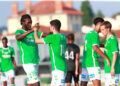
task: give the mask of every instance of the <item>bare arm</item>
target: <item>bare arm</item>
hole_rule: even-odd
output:
[[[113,59],[111,69],[111,76],[114,76],[115,75],[115,71],[114,68],[116,63],[117,57],[117,52],[114,52],[113,55]]]
[[[12,61],[14,65],[15,69],[17,69],[16,62],[15,63],[15,59],[16,58],[12,57]]]
[[[29,34],[35,30],[32,29],[22,34],[16,35],[16,39],[19,40],[23,39],[24,38]]]
[[[98,45],[93,45],[93,50],[97,53],[102,57],[106,59],[107,61],[107,63],[110,67],[110,62],[107,56],[99,49]]]
[[[38,32],[37,28],[34,28],[34,30],[35,42],[39,44],[39,43],[42,44],[44,43],[43,39],[38,37],[37,30]]]
[[[79,64],[79,55],[81,54],[77,53],[76,53],[75,57],[76,55],[75,64],[75,74],[76,78],[77,76],[79,73],[78,74]]]

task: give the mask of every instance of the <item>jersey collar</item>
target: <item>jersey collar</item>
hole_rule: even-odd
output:
[[[1,47],[4,49],[8,49],[10,47],[8,46],[7,48]]]

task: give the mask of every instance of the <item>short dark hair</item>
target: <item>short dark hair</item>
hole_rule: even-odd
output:
[[[50,24],[55,27],[56,30],[59,31],[60,31],[61,26],[61,22],[57,19],[50,21]]]
[[[74,40],[74,35],[75,34],[71,33],[67,35],[67,39],[70,40]]]
[[[109,28],[111,32],[112,25],[109,21],[105,21],[102,23],[102,27],[104,24],[105,28]]]
[[[93,23],[96,25],[100,22],[104,22],[104,19],[100,17],[98,17],[94,19]]]
[[[22,15],[22,16],[20,21],[22,26],[22,22],[26,21],[24,20],[26,19],[30,19],[32,22],[31,16],[28,14],[26,14]]]
[[[6,40],[7,43],[8,41],[7,37],[3,37],[2,39],[3,40],[1,41]]]

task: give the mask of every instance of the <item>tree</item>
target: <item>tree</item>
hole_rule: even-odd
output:
[[[82,20],[82,24],[85,25],[91,25],[92,23],[92,19],[93,21],[94,14],[92,10],[91,6],[88,0],[84,1],[83,1],[81,6],[81,10],[83,13]]]
[[[104,16],[101,10],[98,10],[98,11],[95,17],[99,17],[104,18]]]
[[[113,13],[112,18],[114,18],[118,15],[120,15],[120,11],[119,13],[114,14]]]

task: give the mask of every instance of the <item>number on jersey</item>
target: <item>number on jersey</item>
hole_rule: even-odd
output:
[[[74,57],[74,52],[72,50],[69,54],[68,51],[66,51],[65,56],[66,59],[69,60],[67,59],[72,59],[73,61]]]

